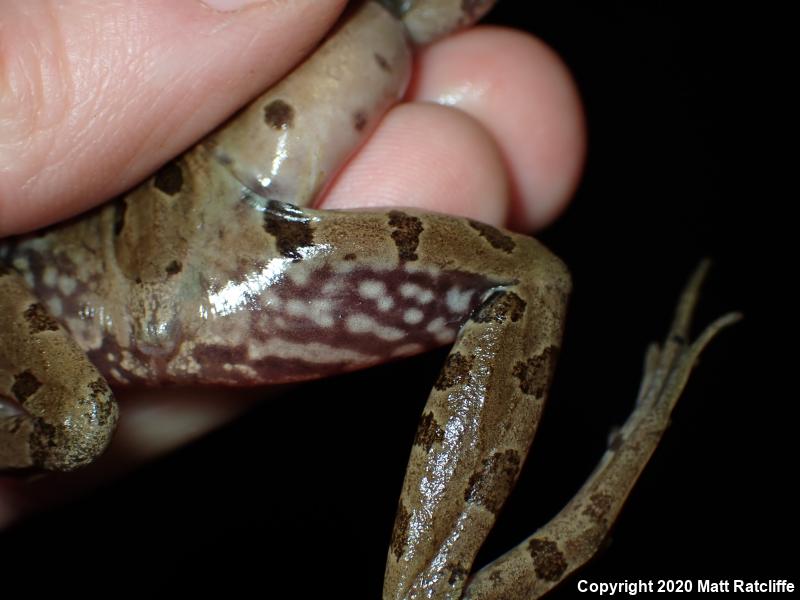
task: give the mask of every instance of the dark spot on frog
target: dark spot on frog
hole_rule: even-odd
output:
[[[154,177],[153,183],[154,187],[166,194],[171,196],[177,194],[181,189],[183,185],[183,177],[182,170],[178,163],[173,161],[165,165],[158,171]]]
[[[42,384],[29,369],[15,375],[14,382],[11,388],[11,392],[19,403],[22,404],[40,388]]]
[[[398,505],[395,521],[390,543],[390,549],[398,561],[401,557],[406,547],[411,515],[404,505],[401,500]]]
[[[544,580],[553,582],[559,580],[565,571],[568,565],[563,555],[555,542],[545,539],[537,539],[533,538],[528,545],[528,549],[532,558],[537,576]]]
[[[35,419],[34,431],[31,436],[31,454],[35,465],[45,463],[49,455],[48,449],[58,446],[57,437],[58,432],[55,426],[40,419]]]
[[[551,345],[543,350],[541,353],[524,361],[517,362],[514,366],[513,370],[513,374],[519,381],[520,390],[525,394],[532,395],[539,398],[543,397],[550,384],[554,369],[558,352],[558,347]]]
[[[364,111],[358,110],[353,116],[353,123],[355,130],[360,132],[363,131],[367,124],[367,117]]]
[[[2,264],[0,264],[0,277],[11,274],[11,270],[7,267]]]
[[[92,393],[93,397],[97,398],[101,396],[106,395],[110,393],[110,389],[105,381],[101,378],[96,378],[89,386]]]
[[[460,565],[447,565],[446,569],[451,571],[450,575],[448,579],[448,586],[454,587],[465,581],[469,573],[465,568]]]
[[[380,69],[386,72],[391,72],[391,66],[388,60],[381,54],[376,52],[374,55],[375,60]]]
[[[343,259],[346,261],[353,261],[357,259],[357,257],[355,253],[348,253],[344,255]]]
[[[519,296],[513,292],[507,291],[499,291],[492,294],[473,314],[471,318],[474,322],[483,323],[492,321],[503,322],[507,318],[514,322],[518,321],[525,312],[526,302]]]
[[[425,448],[426,453],[430,451],[434,443],[440,443],[444,438],[444,430],[436,421],[431,411],[422,416],[419,422],[417,431],[414,443]]]
[[[107,383],[101,376],[88,385],[94,406],[98,407],[95,416],[99,425],[106,425],[110,420],[115,411],[115,404],[113,401],[112,393]]]
[[[612,496],[601,493],[595,493],[590,497],[590,501],[583,510],[583,514],[590,517],[594,521],[599,524],[605,524],[605,518],[612,506]]]
[[[123,229],[125,224],[125,218],[127,210],[127,203],[125,200],[124,196],[119,196],[113,202],[113,215],[114,219],[113,232],[114,236],[119,236]]]
[[[59,329],[57,321],[51,317],[40,303],[34,303],[27,308],[23,315],[28,323],[32,333],[37,333],[45,331],[55,331]]]
[[[494,568],[489,575],[489,579],[494,583],[499,584],[504,581],[502,569],[498,568]]]
[[[171,276],[181,272],[182,268],[182,263],[176,260],[173,260],[166,266],[165,271],[167,274]]]
[[[672,342],[682,346],[687,344],[687,341],[685,337],[676,334],[671,337]]]
[[[503,233],[496,228],[490,225],[476,221],[468,220],[470,226],[474,229],[483,237],[488,241],[491,246],[502,251],[510,254],[515,249],[515,244],[511,237]]]
[[[416,252],[419,242],[419,235],[424,229],[420,219],[406,214],[400,211],[393,210],[389,212],[389,224],[393,229],[391,236],[394,241],[399,253],[399,257],[401,261],[414,261],[418,259]]]
[[[292,106],[283,100],[278,99],[271,102],[264,107],[264,116],[266,124],[277,130],[283,130],[293,127],[295,112]]]
[[[511,448],[502,452],[496,452],[483,461],[481,467],[471,476],[464,495],[466,501],[481,505],[494,514],[498,513],[515,482],[520,469],[522,460],[519,453]]]
[[[289,258],[300,259],[299,248],[313,245],[313,229],[310,225],[311,219],[300,209],[294,206],[273,200],[269,200],[265,211],[263,224],[265,231],[274,236],[277,248],[281,255]]]
[[[438,390],[443,390],[466,382],[472,367],[472,360],[458,352],[452,352],[447,358],[434,386]]]

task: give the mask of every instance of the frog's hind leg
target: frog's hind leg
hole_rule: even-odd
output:
[[[704,261],[693,275],[680,300],[671,329],[663,346],[651,345],[646,355],[643,379],[634,410],[621,429],[612,436],[607,450],[593,473],[566,507],[548,523],[516,547],[478,572],[468,584],[464,598],[471,600],[498,600],[508,598],[539,598],[591,558],[600,546],[617,517],[629,493],[659,442],[669,423],[670,415],[686,383],[691,370],[703,348],[723,328],[739,319],[740,315],[734,313],[726,315],[714,322],[693,343],[688,340],[690,319],[708,263]]]
[[[387,562],[383,596],[385,600],[421,598],[460,599],[474,559],[516,481],[537,426],[561,340],[564,314],[570,285],[569,276],[563,264],[536,241],[472,222],[458,236],[448,237],[461,221],[443,221],[438,229],[429,217],[428,246],[421,246],[419,254],[477,268],[509,283],[491,289],[464,323],[423,412],[404,483]],[[471,241],[459,248],[459,238]],[[441,243],[430,242],[441,234]]]
[[[0,264],[0,470],[21,469],[70,470],[90,462],[104,451],[114,430],[117,419],[117,405],[106,382],[66,331],[33,296],[18,273]]]

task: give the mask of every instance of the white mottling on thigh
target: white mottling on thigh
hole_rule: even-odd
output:
[[[433,300],[434,296],[433,292],[427,288],[423,288],[417,284],[413,283],[403,283],[399,289],[401,295],[405,298],[414,299],[421,304],[426,304]]]
[[[116,381],[120,383],[125,383],[129,382],[128,378],[123,375],[119,370],[115,368],[111,368],[109,372]]]
[[[356,262],[354,261],[341,260],[335,262],[333,266],[334,272],[338,274],[344,274],[352,272],[356,267]]]
[[[445,321],[443,317],[437,317],[429,322],[425,330],[430,333],[436,333],[442,331],[445,326]]]
[[[150,372],[149,365],[144,364],[127,350],[122,350],[120,358],[120,366],[130,373],[138,377],[149,379],[151,374]]]
[[[296,299],[290,299],[286,304],[285,310],[288,315],[297,317],[301,316],[305,316],[308,312],[308,306],[306,302]]]
[[[285,271],[289,279],[296,285],[301,286],[305,286],[308,282],[311,270],[311,268],[307,263],[301,262],[292,263],[292,266]]]
[[[18,257],[13,260],[12,264],[17,270],[27,272],[29,269],[29,262],[27,258],[23,257]]]
[[[63,312],[63,305],[60,297],[54,296],[49,298],[46,302],[47,308],[51,315],[55,317],[61,317]]]
[[[470,300],[475,290],[466,290],[462,291],[457,286],[449,289],[446,295],[446,301],[448,309],[455,314],[465,314],[468,310],[470,306]]]
[[[376,301],[378,309],[383,312],[386,312],[392,309],[394,305],[394,301],[391,297],[387,296],[383,296]]]
[[[422,311],[418,309],[414,308],[410,308],[404,312],[403,319],[407,324],[414,325],[420,323],[423,319],[424,315]]]
[[[282,359],[299,359],[309,362],[325,364],[331,363],[348,362],[362,364],[371,364],[376,362],[377,358],[357,351],[337,346],[332,346],[317,342],[296,343],[273,336],[264,342],[260,342],[253,340],[248,344],[248,355],[253,360],[258,360],[272,356]]]
[[[51,288],[55,287],[57,280],[57,270],[52,266],[47,266],[44,270],[41,277],[42,283],[46,286]]]
[[[308,313],[310,318],[319,326],[328,328],[334,326],[334,319],[332,315],[332,311],[333,305],[328,299],[320,299],[318,300],[312,300]]]
[[[65,275],[59,276],[58,285],[59,289],[63,295],[68,296],[72,295],[77,287],[77,281],[72,277]]]
[[[260,304],[265,308],[278,309],[281,307],[282,303],[280,296],[273,291],[269,290],[264,290],[261,294]]]
[[[335,294],[341,290],[342,286],[342,281],[338,279],[334,279],[329,281],[323,286],[321,291],[323,295],[331,295]]]
[[[374,324],[374,321],[369,316],[362,313],[356,313],[348,316],[346,319],[346,325],[348,330],[352,333],[366,333],[370,331]]]
[[[443,344],[447,344],[451,342],[455,339],[455,331],[450,328],[445,328],[435,333],[435,338],[439,343]]]
[[[364,280],[360,282],[358,287],[359,293],[362,297],[372,299],[377,299],[385,295],[386,291],[385,283],[379,280]]]
[[[430,302],[434,299],[434,295],[432,291],[428,289],[421,289],[421,290],[417,297],[418,301],[422,304],[426,304]]]
[[[175,357],[167,366],[167,373],[174,374],[180,376],[187,374],[199,375],[202,369],[200,364],[194,356],[194,352],[197,344],[186,341],[180,347],[178,354]]]
[[[399,289],[400,294],[405,298],[412,298],[417,296],[418,292],[421,288],[417,284],[413,283],[402,283]]]
[[[405,356],[409,356],[421,353],[424,349],[422,345],[418,343],[408,343],[398,347],[392,352],[392,356],[398,357]]]
[[[347,329],[352,333],[358,334],[371,333],[384,340],[389,341],[397,341],[401,339],[405,336],[405,332],[399,329],[393,327],[381,325],[371,317],[362,313],[357,313],[347,317],[346,322]]]
[[[438,266],[434,265],[427,265],[422,263],[414,262],[406,262],[405,267],[406,271],[410,273],[426,273],[434,278],[438,277],[441,272],[441,270]]]

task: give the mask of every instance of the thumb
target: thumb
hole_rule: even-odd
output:
[[[31,230],[82,211],[129,188],[162,163],[191,144],[296,64],[330,27],[346,2],[340,0],[283,2],[251,0],[141,0],[119,3],[66,0],[57,3],[14,0],[0,3],[0,237]]]

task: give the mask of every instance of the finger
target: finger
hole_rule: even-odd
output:
[[[230,0],[201,0],[98,3],[67,0],[58,3],[6,2],[0,4],[3,38],[0,47],[0,165],[0,237],[29,230],[69,216],[131,187],[160,164],[181,151],[298,62],[330,26],[346,2],[342,0],[278,2],[252,1],[239,11],[225,12],[211,9],[208,5],[231,5]]]
[[[497,147],[489,134],[476,120],[460,111],[434,104],[409,103],[398,106],[389,111],[373,135],[333,182],[320,205],[327,209],[398,206],[414,207],[465,216],[500,225],[505,221],[508,195],[506,172]]]
[[[513,227],[523,230],[538,229],[551,222],[563,210],[577,185],[584,160],[586,140],[583,112],[576,87],[566,67],[556,54],[540,41],[522,32],[492,27],[478,27],[445,39],[424,50],[419,56],[415,79],[408,95],[414,101],[430,101],[460,109],[473,117],[484,126],[495,140],[508,171],[512,195],[510,219]]]
[[[371,137],[332,184],[322,202],[323,208],[349,208],[363,206],[410,206],[467,216],[484,221],[524,229],[543,227],[562,211],[578,181],[585,151],[584,123],[578,94],[565,67],[549,49],[527,35],[494,28],[481,28],[446,39],[424,51],[410,96],[415,101],[392,108]],[[421,103],[435,101],[438,105]]]

